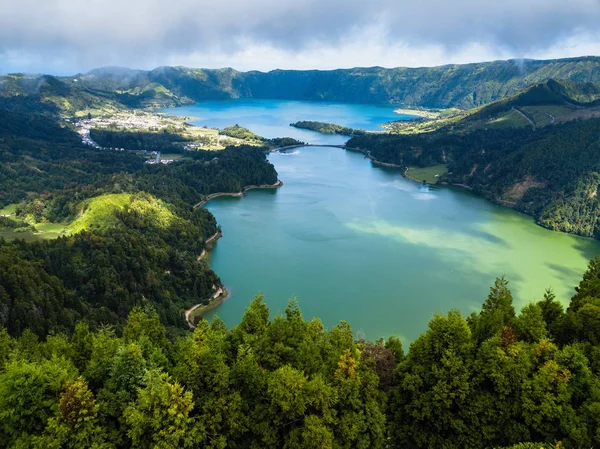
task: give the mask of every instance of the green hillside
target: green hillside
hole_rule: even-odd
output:
[[[36,96],[68,113],[91,110],[98,113],[125,107],[136,108],[174,106],[208,99],[257,98],[378,103],[387,103],[438,108],[456,107],[466,109],[486,104],[519,91],[529,85],[551,79],[562,79],[582,83],[600,82],[600,57],[583,57],[548,61],[528,60],[513,60],[422,68],[359,68],[324,71],[314,70],[277,70],[269,72],[239,72],[230,68],[213,70],[178,67],[163,67],[148,71],[113,68],[97,69],[87,73],[66,77],[23,75],[0,75],[0,97],[9,97],[18,94]],[[577,101],[586,99],[586,94]]]
[[[215,156],[213,151],[196,151],[189,160],[157,165],[144,164],[142,158],[130,151],[95,150],[83,145],[79,136],[41,104],[20,95],[10,109],[0,109],[0,220],[0,328],[5,327],[11,333],[18,334],[28,329],[42,338],[52,332],[71,331],[79,320],[86,319],[93,327],[110,324],[119,329],[128,313],[135,305],[148,304],[157,310],[163,323],[173,328],[187,328],[183,313],[184,308],[209,301],[220,284],[219,278],[199,256],[205,249],[205,241],[218,230],[215,218],[205,209],[192,207],[214,192],[239,192],[245,185],[274,184],[278,174],[267,161],[262,147],[250,146],[228,147]],[[40,114],[24,112],[30,104],[38,104]]]
[[[536,217],[539,223],[547,228],[600,238],[600,203],[597,197],[598,181],[600,174],[600,85],[549,80],[529,87],[518,93],[489,104],[449,118],[402,124],[393,129],[397,133],[356,135],[348,143],[349,147],[359,148],[381,162],[391,163],[407,168],[446,165],[449,173],[437,177],[437,181],[463,185],[500,204],[520,210]]]
[[[460,123],[483,127],[525,126],[542,127],[550,124],[564,122],[584,117],[600,116],[600,83],[576,83],[571,81],[550,79],[546,81],[532,85],[522,91],[499,100],[468,113]]]
[[[113,228],[118,222],[116,212],[121,212],[125,210],[145,216],[145,219],[153,222],[156,227],[166,227],[170,225],[176,217],[161,201],[151,197],[139,197],[126,193],[118,194],[106,194],[86,200],[76,206],[77,212],[77,218],[66,227],[67,232],[74,233],[80,232],[84,230],[95,229],[107,230]]]
[[[386,128],[391,132],[403,134],[410,134],[433,131],[444,128],[453,132],[466,131],[478,129],[494,129],[527,127],[536,128],[562,123],[578,119],[600,117],[600,83],[581,83],[565,80],[550,79],[545,81],[533,84],[520,91],[485,105],[465,111],[455,111],[435,119],[422,119],[415,121],[400,121],[386,124]]]

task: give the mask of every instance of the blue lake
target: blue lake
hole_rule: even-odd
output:
[[[194,105],[163,110],[173,115],[194,117],[188,122],[194,125],[221,128],[237,124],[247,128],[259,135],[267,138],[282,137],[292,137],[311,144],[343,144],[348,138],[340,135],[323,135],[306,130],[292,128],[289,124],[302,120],[326,122],[349,127],[374,131],[382,130],[381,124],[395,120],[410,119],[410,116],[395,113],[393,105],[374,105],[300,101],[268,100],[242,99],[238,100],[225,100],[207,101]]]

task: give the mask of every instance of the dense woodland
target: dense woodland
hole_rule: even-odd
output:
[[[160,151],[164,153],[179,153],[183,152],[183,146],[181,143],[186,140],[179,134],[170,132],[166,130],[162,132],[151,132],[99,129],[92,128],[90,132],[90,137],[101,146],[107,148],[123,148],[128,150],[155,151]]]
[[[26,329],[43,338],[51,332],[70,332],[81,319],[85,318],[93,328],[108,325],[120,327],[130,310],[137,305],[152,304],[165,325],[182,328],[186,326],[182,312],[184,308],[211,298],[215,285],[220,285],[219,277],[203,262],[198,260],[206,239],[217,231],[216,221],[206,210],[198,209],[173,219],[166,225],[157,220],[153,213],[138,213],[135,208],[126,207],[123,212],[116,212],[116,221],[106,228],[85,230],[72,236],[32,243],[16,240],[9,242],[0,241],[0,324],[12,335],[18,335]]]
[[[0,108],[0,207],[26,200],[31,193],[52,192],[72,188],[82,188],[99,183],[103,183],[107,176],[116,173],[131,173],[143,167],[143,159],[128,153],[90,151],[82,146],[80,139],[76,134],[67,128],[58,124],[55,118],[32,114],[13,112]]]
[[[314,121],[298,121],[289,125],[301,129],[306,129],[318,132],[324,134],[339,134],[347,136],[360,135],[362,134],[362,132],[351,128],[338,125]]]
[[[263,148],[251,146],[228,148],[219,152],[198,151],[193,153],[193,160],[149,166],[138,156],[130,152],[103,151],[87,149],[68,127],[59,125],[55,118],[5,110],[0,111],[0,206],[18,202],[15,216],[1,218],[0,229],[31,230],[31,220],[36,223],[62,223],[75,234],[52,240],[30,243],[17,239],[10,242],[0,241],[0,324],[12,335],[20,335],[26,328],[41,338],[56,332],[71,332],[81,319],[85,319],[93,330],[109,324],[119,331],[132,307],[151,305],[164,325],[173,330],[187,328],[182,311],[191,305],[208,300],[220,285],[219,277],[198,257],[203,250],[205,240],[217,232],[216,220],[207,210],[192,207],[214,192],[237,192],[247,185],[276,183],[278,174],[266,160]],[[121,208],[112,205],[113,194],[131,194]],[[86,214],[90,199],[102,213],[87,220]]]
[[[498,278],[479,312],[465,318],[457,311],[433,317],[427,330],[404,352],[400,341],[393,337],[376,342],[356,341],[349,325],[343,322],[328,331],[317,318],[305,322],[296,303],[291,301],[284,314],[272,318],[260,295],[250,305],[239,325],[229,331],[221,320],[202,321],[193,333],[178,336],[167,332],[158,313],[148,304],[132,308],[122,329],[104,325],[93,332],[88,320],[79,321],[72,333],[54,332],[41,339],[28,329],[11,338],[7,329],[0,329],[0,436],[4,448],[199,448],[425,448],[548,447],[544,443],[569,448],[587,448],[600,446],[600,260],[593,260],[566,312],[550,291],[516,315],[507,281]]]
[[[448,163],[448,174],[439,181],[464,185],[491,200],[533,215],[540,224],[551,229],[600,238],[600,203],[597,197],[600,175],[600,119],[589,119],[560,124],[539,129],[523,128],[482,129],[464,132],[455,132],[447,127],[431,133],[400,135],[365,135],[352,138],[347,145],[360,148],[379,161],[396,164],[402,167],[415,166],[421,167],[443,163]]]

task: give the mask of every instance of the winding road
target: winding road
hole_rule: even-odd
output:
[[[535,124],[527,115],[517,108],[516,107],[512,107],[513,110],[517,112],[522,116],[530,123],[534,130],[536,129],[536,125]]]

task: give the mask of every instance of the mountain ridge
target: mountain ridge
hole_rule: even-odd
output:
[[[91,96],[99,106],[110,104],[114,107],[154,108],[189,104],[204,100],[245,98],[326,101],[362,103],[383,103],[436,108],[456,107],[466,109],[484,105],[519,91],[529,85],[552,78],[580,82],[600,82],[600,57],[584,57],[546,60],[509,60],[415,68],[383,68],[379,67],[323,70],[289,70],[279,69],[267,72],[255,71],[241,72],[231,68],[211,69],[166,66],[148,70],[105,67],[71,76],[33,75],[20,74],[0,75],[0,96],[19,94],[36,95],[51,87],[49,100],[60,104],[51,94],[56,90],[69,92],[69,105],[58,105],[63,111],[72,112],[91,100],[77,101],[83,96]]]

